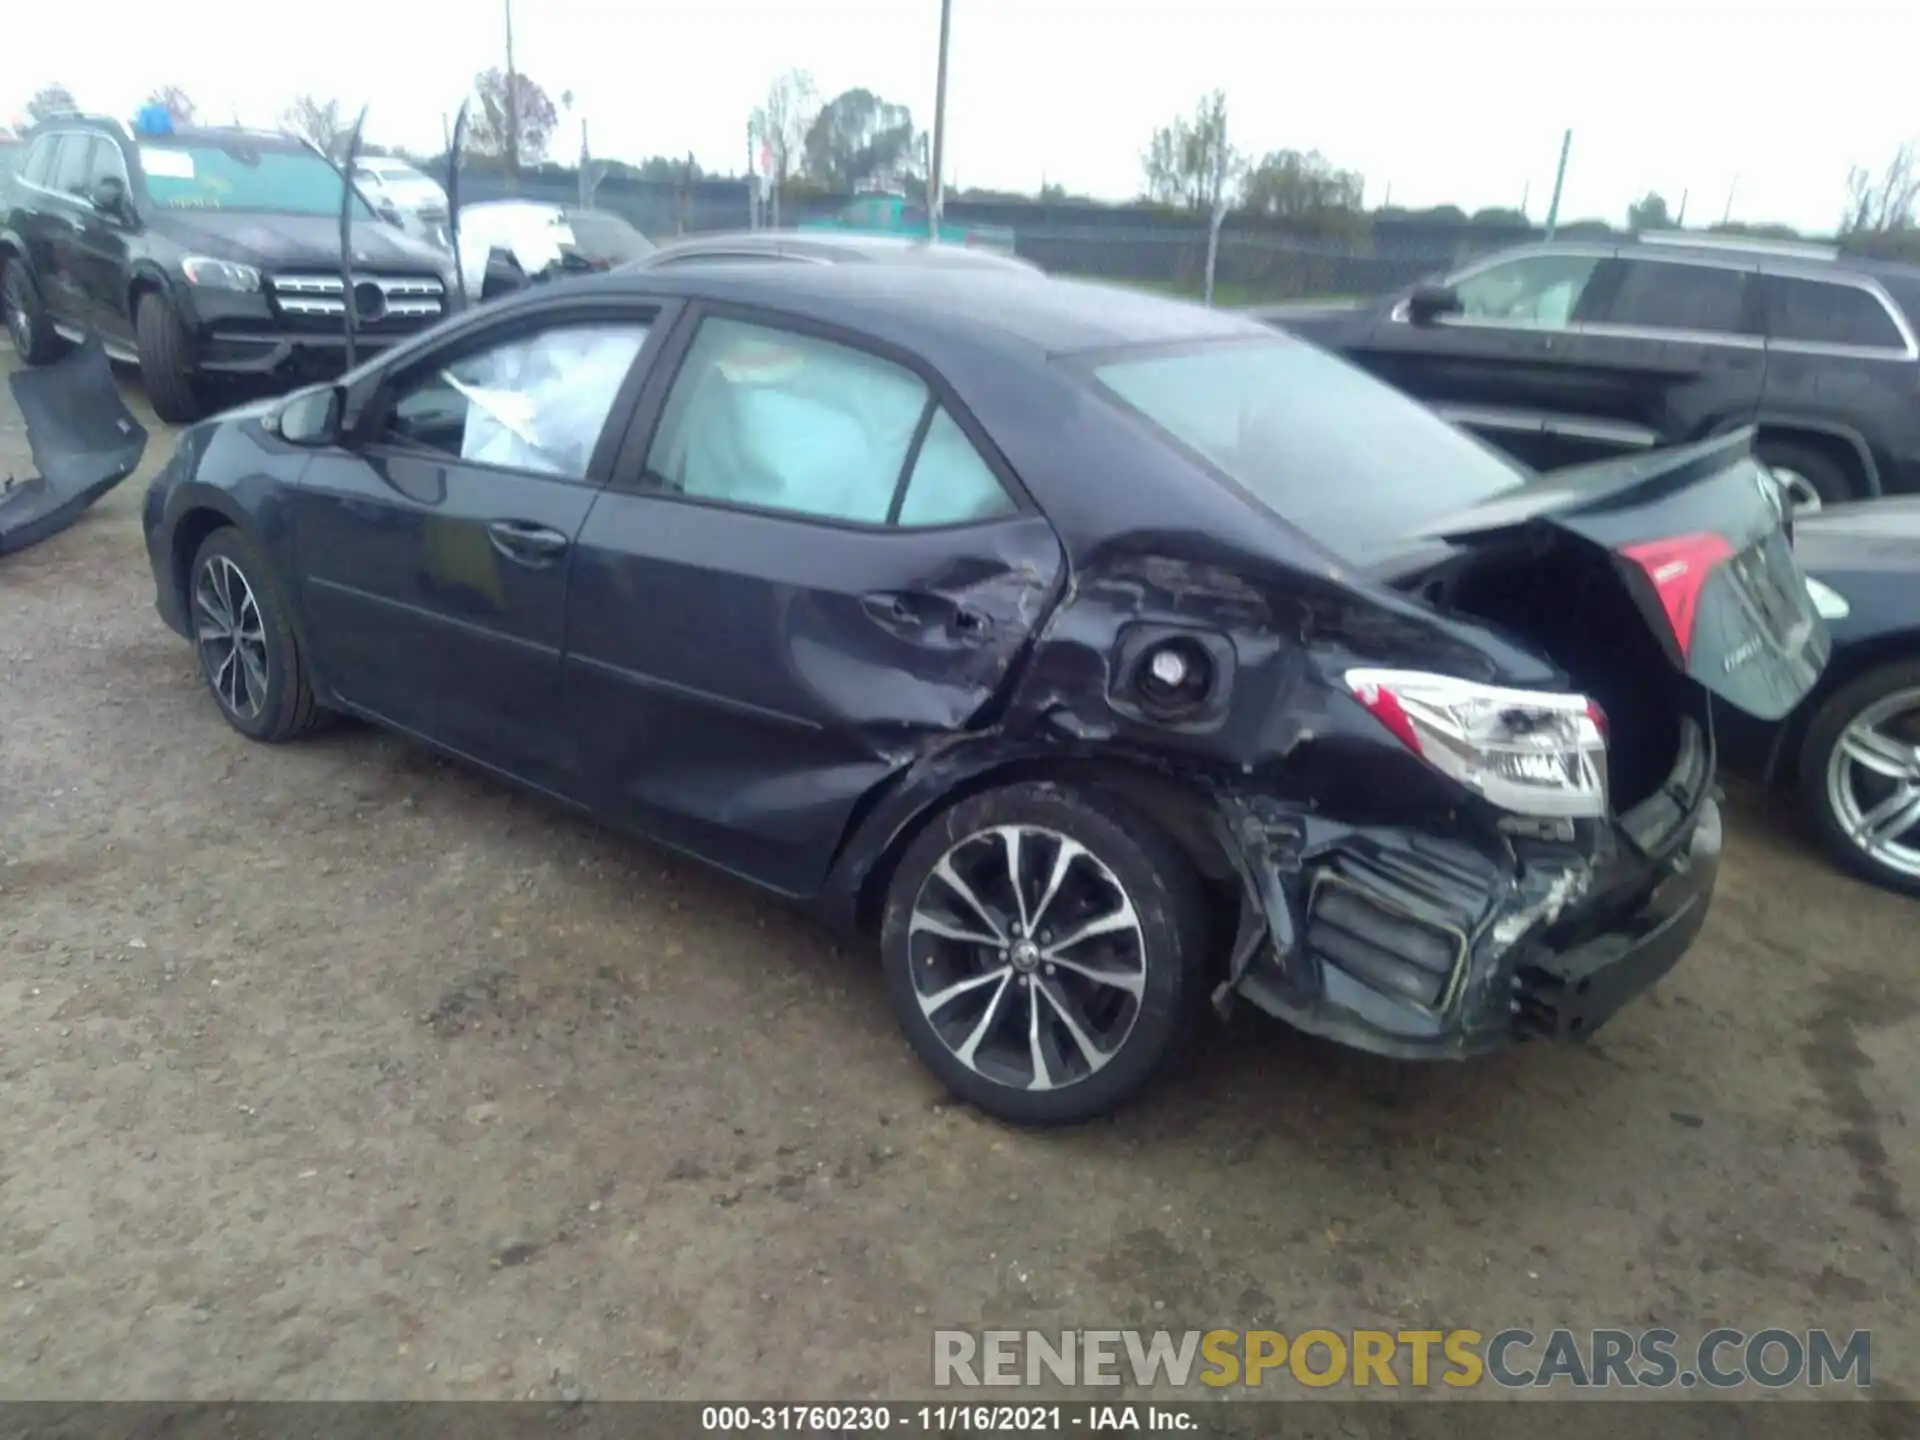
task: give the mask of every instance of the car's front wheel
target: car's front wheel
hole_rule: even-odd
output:
[[[58,357],[65,346],[53,329],[37,286],[24,261],[17,257],[0,258],[0,318],[16,351],[24,363],[31,365],[45,364]]]
[[[192,561],[189,582],[188,613],[202,676],[227,722],[245,736],[267,743],[285,742],[313,730],[325,717],[314,696],[281,593],[258,546],[236,528],[216,529],[201,545]]]
[[[970,796],[937,818],[908,847],[890,883],[882,926],[883,961],[895,1013],[915,1051],[959,1097],[1004,1120],[1033,1125],[1075,1123],[1106,1113],[1139,1091],[1172,1054],[1198,1007],[1205,931],[1198,880],[1184,854],[1150,820],[1102,794],[1040,782]]]
[[[136,345],[142,385],[159,419],[171,424],[190,423],[200,418],[204,410],[193,367],[190,340],[182,321],[164,296],[150,291],[140,297],[135,317]]]
[[[1826,849],[1836,860],[1864,878],[1888,888],[1920,895],[1920,660],[1884,665],[1849,682],[1824,703],[1811,722],[1800,759],[1801,798]]]

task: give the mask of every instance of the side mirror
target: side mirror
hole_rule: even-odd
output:
[[[1444,316],[1461,313],[1462,307],[1457,292],[1449,285],[1428,283],[1415,286],[1408,298],[1408,315],[1413,324],[1430,324]]]
[[[344,402],[344,387],[329,382],[298,391],[289,397],[274,414],[271,428],[287,443],[307,448],[319,448],[339,443]]]
[[[104,176],[95,181],[87,192],[86,198],[98,212],[124,221],[129,216],[128,197],[124,182],[116,176]]]

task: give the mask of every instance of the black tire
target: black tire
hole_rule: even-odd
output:
[[[223,619],[203,597],[202,584],[216,585],[215,598],[229,601],[229,614],[238,612],[244,628],[259,635],[257,648],[249,647],[265,680],[258,697],[253,696],[254,667],[242,665],[238,679],[249,688],[245,705],[233,690],[234,671],[220,663],[221,646],[196,637],[195,648],[201,672],[225,720],[245,737],[266,743],[285,743],[312,732],[331,717],[316,701],[281,589],[261,549],[241,531],[229,526],[214,531],[199,545],[188,574],[187,615],[197,637],[204,636],[204,627],[220,628]],[[237,572],[249,595],[257,624],[246,622],[246,605],[239,599],[223,566]],[[224,591],[209,569],[227,578]]]
[[[153,291],[139,297],[135,319],[136,345],[143,388],[158,418],[170,424],[187,424],[199,419],[205,410],[196,383],[190,340],[180,319],[165,297]]]
[[[1791,441],[1765,438],[1756,445],[1755,456],[1763,466],[1800,476],[1815,491],[1822,506],[1843,503],[1860,498],[1859,488],[1848,468],[1821,450]]]
[[[1848,682],[1823,703],[1810,722],[1799,756],[1798,781],[1801,804],[1823,848],[1837,864],[1877,886],[1920,896],[1920,876],[1883,862],[1850,839],[1843,817],[1837,813],[1829,780],[1844,733],[1874,706],[1904,693],[1911,694],[1920,707],[1920,660],[1904,660],[1881,666]],[[1908,714],[1909,743],[1920,746],[1920,708]],[[1906,832],[1904,848],[1920,853],[1920,826]],[[1874,793],[1891,790],[1902,782],[1874,775]],[[1856,808],[1868,810],[1875,801],[1850,788]],[[1916,764],[1905,783],[1920,788],[1920,764]],[[1844,780],[1850,786],[1857,786],[1864,777],[1855,773]]]
[[[44,365],[59,357],[68,346],[54,331],[38,287],[24,261],[10,255],[0,262],[0,316],[4,317],[7,333],[22,361],[29,365]]]
[[[1191,1030],[1204,990],[1205,929],[1201,885],[1187,857],[1152,821],[1108,795],[1065,785],[1024,783],[966,798],[933,820],[908,846],[889,884],[881,928],[883,965],[892,1006],[912,1048],[957,1096],[1001,1120],[1035,1126],[1079,1123],[1105,1114],[1135,1095],[1172,1059]],[[994,827],[1025,827],[1021,866],[1035,940],[1066,948],[1044,924],[1049,913],[1078,928],[1091,917],[1124,914],[1123,900],[1138,923],[1116,931],[1106,961],[1095,944],[1074,944],[1075,966],[1032,945],[1015,965],[1016,943],[971,944],[915,927],[924,889],[930,911],[978,917],[935,872],[945,861],[996,915],[997,934],[1014,937],[1020,908],[1007,881],[1007,849]],[[1038,909],[1060,848],[1041,831],[1074,843],[1093,858],[1078,858],[1051,905]],[[923,982],[939,992],[968,979],[974,988],[932,1008],[956,1043],[944,1036],[922,1004]],[[1086,978],[1088,967],[1113,976],[1139,969],[1137,994]],[[1064,1019],[1063,1001],[1103,1059],[1093,1064]],[[966,1038],[985,1023],[973,1065],[960,1057]],[[1034,1008],[1040,1007],[1040,1063],[1033,1062]],[[1043,1069],[1053,1088],[1030,1088]]]

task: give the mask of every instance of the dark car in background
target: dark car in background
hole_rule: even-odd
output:
[[[21,357],[35,365],[54,358],[67,344],[95,334],[113,358],[138,363],[147,395],[161,419],[183,423],[203,413],[210,379],[249,376],[285,385],[341,372],[347,307],[353,306],[359,349],[374,352],[434,324],[458,305],[451,256],[382,222],[357,193],[352,198],[350,275],[343,275],[340,235],[344,177],[320,152],[291,136],[240,129],[183,129],[137,135],[116,120],[66,115],[36,125],[0,225],[0,311]]]
[[[1584,1037],[1675,964],[1704,923],[1721,848],[1708,696],[1768,719],[1785,715],[1817,679],[1828,643],[1783,531],[1784,505],[1741,434],[1594,469],[1576,481],[1531,477],[1419,405],[1317,348],[1226,312],[988,265],[685,264],[538,286],[402,344],[345,379],[190,428],[148,492],[143,521],[161,615],[194,646],[209,693],[230,725],[260,742],[290,741],[334,711],[358,715],[689,854],[874,938],[898,1020],[918,1054],[961,1096],[1016,1122],[1066,1122],[1107,1111],[1150,1079],[1204,1003],[1244,999],[1302,1029],[1388,1056],[1453,1059],[1535,1036]]]
[[[1758,427],[1757,453],[1804,505],[1920,490],[1920,268],[1843,257],[1830,247],[1676,233],[1630,241],[1569,241],[1532,245],[1481,258],[1438,280],[1355,306],[1272,306],[1254,312],[1334,350],[1536,468],[1547,469]]]
[[[642,268],[676,267],[695,263],[761,261],[819,264],[910,265],[1042,274],[1033,263],[999,251],[905,237],[827,230],[760,230],[706,233],[669,242],[637,264]]]
[[[1817,606],[1832,634],[1832,656],[1817,685],[1784,721],[1766,725],[1738,712],[1723,713],[1719,729],[1731,766],[1795,795],[1815,835],[1836,863],[1883,887],[1920,895],[1920,498],[1908,497],[1839,506],[1794,519],[1793,542]]]

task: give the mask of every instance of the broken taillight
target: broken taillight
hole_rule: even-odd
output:
[[[1437,770],[1501,809],[1520,815],[1561,818],[1603,816],[1607,811],[1605,718],[1596,702],[1581,694],[1503,688],[1429,672],[1357,669],[1346,672],[1345,681],[1358,702],[1406,747]]]
[[[1733,555],[1732,545],[1721,535],[1708,532],[1684,535],[1622,547],[1620,553],[1640,567],[1651,581],[1667,618],[1683,661],[1689,660],[1700,596],[1713,570]]]

